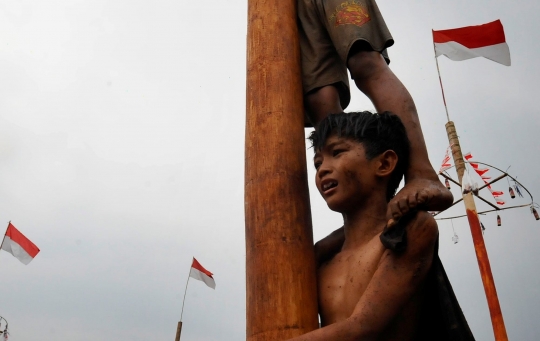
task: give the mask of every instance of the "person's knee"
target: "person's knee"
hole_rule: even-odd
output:
[[[379,52],[375,51],[369,51],[361,50],[351,54],[348,59],[347,63],[352,77],[356,81],[360,81],[368,79],[375,76],[379,73],[384,71],[387,67],[386,61],[385,61],[383,56]]]
[[[307,94],[305,97],[305,105],[308,112],[308,116],[312,124],[315,126],[330,113],[338,113],[342,111],[340,100],[339,93],[334,86],[325,86]]]

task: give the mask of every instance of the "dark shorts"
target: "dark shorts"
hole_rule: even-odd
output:
[[[349,85],[346,65],[349,52],[354,43],[358,41],[364,41],[371,49],[382,53],[389,63],[388,56],[385,49],[395,43],[374,0],[298,0],[299,31],[302,61],[302,71],[304,95],[312,91],[327,85],[335,85],[339,91],[341,104],[343,109],[347,107],[350,101]]]

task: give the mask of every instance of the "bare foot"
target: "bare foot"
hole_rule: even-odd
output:
[[[438,179],[436,180],[418,178],[407,181],[405,185],[395,196],[389,203],[386,216],[390,219],[388,223],[389,228],[395,223],[391,220],[397,221],[411,210],[418,209],[429,211],[441,211],[450,207],[453,201],[453,195]]]

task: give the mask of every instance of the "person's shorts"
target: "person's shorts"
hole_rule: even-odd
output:
[[[344,110],[350,102],[350,95],[347,71],[347,59],[351,48],[356,41],[363,41],[368,44],[371,49],[382,53],[389,64],[389,60],[385,49],[393,45],[394,41],[374,0],[298,0],[299,33],[301,50],[303,87],[304,95],[324,86],[335,85],[339,91],[341,104]]]

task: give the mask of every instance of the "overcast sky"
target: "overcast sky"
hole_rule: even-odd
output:
[[[0,315],[9,321],[12,341],[43,340],[68,341],[91,340],[173,340],[179,315],[192,256],[215,275],[216,291],[197,281],[190,281],[186,299],[182,340],[241,340],[245,338],[245,258],[243,189],[245,108],[246,1],[96,0],[0,0],[0,226],[10,221],[42,250],[27,267],[6,252],[0,252]],[[540,53],[539,1],[467,0],[447,1],[379,0],[378,4],[397,43],[390,49],[391,67],[411,93],[417,105],[432,164],[438,169],[448,144],[444,126],[446,121],[434,59],[431,30],[479,24],[501,19],[512,56],[511,68],[480,58],[462,62],[439,58],[451,118],[456,124],[464,151],[472,151],[475,159],[508,170],[534,194],[540,196],[538,136],[540,132],[538,96],[540,70],[533,61]],[[501,212],[502,226],[497,228],[495,213],[480,217],[486,228],[484,236],[510,340],[533,341],[540,332],[540,275],[538,271],[540,225],[526,208]],[[440,255],[472,329],[478,341],[494,339],[467,221],[463,218],[452,221],[461,242],[453,245],[451,221],[440,221]],[[341,225],[341,217],[328,209],[313,187],[314,169],[308,161],[315,237],[316,241]],[[372,109],[372,105],[356,90],[349,110]],[[493,187],[508,191],[505,179]],[[463,208],[459,205],[448,214],[462,214]],[[508,204],[528,202],[507,198]]]

